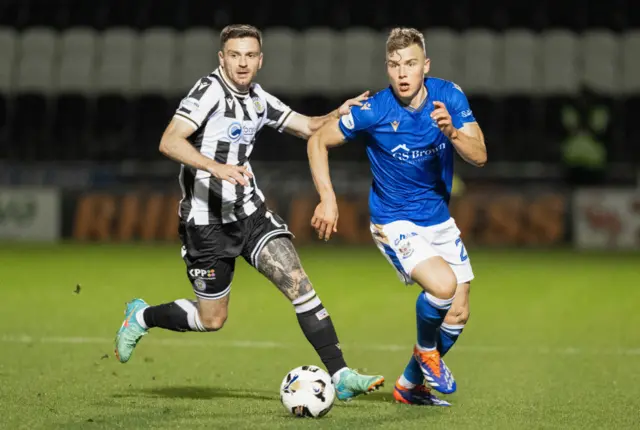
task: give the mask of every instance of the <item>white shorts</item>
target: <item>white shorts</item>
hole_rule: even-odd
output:
[[[420,263],[434,256],[440,256],[449,264],[456,276],[458,284],[469,282],[474,278],[470,260],[460,236],[460,231],[452,217],[443,223],[427,227],[418,226],[408,221],[395,221],[385,225],[371,224],[371,233],[376,244],[382,253],[395,268],[401,280],[408,285],[414,283],[411,277],[412,270]]]

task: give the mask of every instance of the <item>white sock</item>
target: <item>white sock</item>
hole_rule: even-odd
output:
[[[340,379],[340,375],[345,371],[348,370],[348,367],[343,367],[333,374],[331,378],[334,385],[338,383]]]
[[[144,312],[147,308],[146,307],[136,312],[135,316],[136,320],[140,326],[141,325],[144,329],[148,329],[148,326],[147,326],[143,316]]]
[[[427,347],[423,347],[418,344],[416,344],[416,346],[419,351],[426,352],[436,350],[436,346],[428,348]]]
[[[404,374],[402,374],[399,379],[398,382],[399,385],[405,388],[409,389],[413,389],[416,385],[405,378]]]

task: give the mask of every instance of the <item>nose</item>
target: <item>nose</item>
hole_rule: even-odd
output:
[[[239,66],[241,67],[245,67],[247,66],[247,62],[245,57],[244,56],[240,56]]]
[[[406,67],[404,65],[400,65],[399,68],[399,77],[402,78],[407,76],[406,70],[407,71]]]

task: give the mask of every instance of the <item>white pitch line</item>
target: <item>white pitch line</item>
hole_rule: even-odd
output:
[[[510,347],[503,346],[462,345],[454,347],[454,352],[478,354],[526,353],[524,354],[558,355],[640,355],[640,348],[588,349],[573,347],[555,348],[545,347],[531,348],[514,346]],[[193,347],[205,347],[214,348],[219,347],[253,349],[292,349],[300,346],[298,345],[267,341],[256,341],[244,340],[234,341],[183,339],[178,338],[172,339],[161,339],[147,338],[144,343],[159,345]],[[113,345],[114,338],[94,337],[53,336],[35,337],[24,335],[1,335],[0,343],[27,344],[80,344]],[[411,351],[412,345],[381,344],[377,345],[347,344],[344,349],[384,352],[396,352]]]

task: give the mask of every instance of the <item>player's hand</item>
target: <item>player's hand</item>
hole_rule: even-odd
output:
[[[434,110],[431,114],[431,118],[435,120],[438,126],[442,132],[447,138],[452,139],[457,136],[457,129],[453,126],[451,117],[444,103],[438,101],[434,101]]]
[[[328,241],[332,233],[337,232],[337,222],[339,217],[337,204],[335,200],[328,201],[322,201],[317,205],[311,223],[318,234],[318,238],[322,240]]]
[[[362,102],[368,99],[369,93],[369,89],[355,98],[349,99],[342,104],[338,109],[338,116],[348,115],[352,106],[362,106]]]
[[[238,184],[246,187],[250,182],[246,179],[254,176],[246,167],[242,166],[229,165],[220,163],[216,163],[206,169],[216,178],[227,181],[234,185]]]

